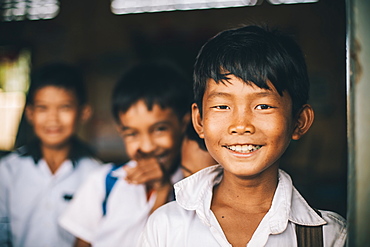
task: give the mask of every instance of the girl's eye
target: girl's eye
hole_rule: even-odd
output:
[[[260,104],[262,105],[258,105],[257,104],[256,109],[262,110],[274,108],[274,107],[264,104]]]

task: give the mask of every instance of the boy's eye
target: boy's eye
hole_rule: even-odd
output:
[[[256,108],[257,109],[262,110],[274,108],[274,107],[264,104],[259,104],[261,105],[257,105]]]
[[[125,131],[124,133],[123,131],[123,136],[126,137],[135,137],[137,133],[135,132],[129,131]]]
[[[169,128],[166,126],[158,126],[153,130],[156,132],[163,132],[168,130]]]
[[[40,111],[44,111],[48,108],[44,105],[35,105],[34,108],[35,110]]]
[[[137,136],[138,132],[132,129],[127,128],[126,130],[126,128],[121,130],[123,131],[121,132],[123,137],[125,138],[128,137],[133,137]]]
[[[60,106],[60,109],[65,110],[67,110],[72,109],[72,105],[67,104],[65,105]]]
[[[212,107],[213,108],[223,110],[230,109],[230,107],[225,105],[220,105]]]

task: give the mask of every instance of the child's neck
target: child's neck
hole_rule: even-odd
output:
[[[214,188],[214,199],[218,199],[226,204],[230,204],[233,208],[240,207],[241,210],[246,211],[253,213],[255,210],[260,212],[265,211],[267,212],[271,205],[274,194],[277,186],[278,180],[277,174],[266,177],[259,179],[255,179],[249,180],[230,178],[229,174],[225,173],[223,178],[221,182],[218,186]]]
[[[258,226],[263,218],[270,209],[275,191],[277,187],[278,179],[277,171],[275,172],[271,172],[266,176],[256,177],[252,179],[246,179],[238,178],[224,171],[224,176],[220,184],[214,187],[214,191],[211,205],[211,209],[219,222],[229,242],[235,247],[244,246],[249,242]]]
[[[42,151],[43,157],[47,164],[52,174],[54,174],[65,160],[68,159],[70,148],[67,144],[66,146],[55,148],[50,147],[42,146]]]

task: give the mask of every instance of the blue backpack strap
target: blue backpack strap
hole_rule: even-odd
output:
[[[112,177],[112,172],[124,166],[124,164],[119,164],[121,165],[113,165],[113,166],[109,171],[106,176],[105,183],[105,197],[102,204],[103,214],[104,217],[106,214],[106,207],[108,199],[109,196],[112,189],[118,178],[113,176]]]

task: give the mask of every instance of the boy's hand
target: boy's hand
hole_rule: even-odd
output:
[[[167,174],[164,169],[162,164],[155,158],[150,158],[148,159],[142,159],[137,161],[137,167],[124,167],[127,173],[125,180],[129,183],[136,184],[146,184],[147,188],[147,194],[149,190],[150,191],[156,191],[157,195],[156,199],[150,213],[154,212],[157,208],[161,206],[167,202],[169,194],[172,190],[172,185]]]
[[[137,160],[137,166],[135,167],[124,167],[125,171],[126,171],[127,175],[125,179],[128,183],[137,184],[148,184],[153,186],[154,187],[160,186],[167,178],[166,178],[164,170],[162,166],[159,161],[155,158],[150,158],[146,159],[143,159]]]

